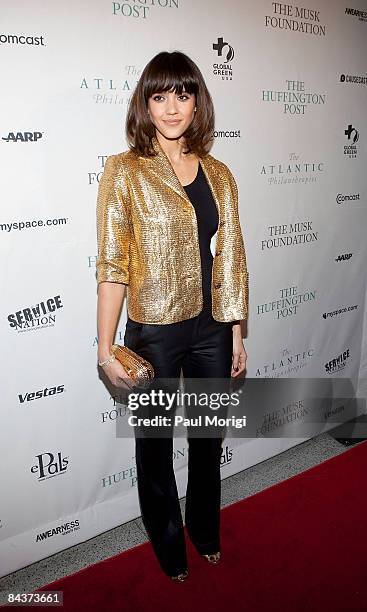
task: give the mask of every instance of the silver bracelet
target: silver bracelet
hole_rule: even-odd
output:
[[[104,361],[100,362],[98,362],[98,365],[102,367],[110,363],[115,360],[115,355],[111,355],[109,358]]]

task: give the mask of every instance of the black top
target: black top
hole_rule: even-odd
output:
[[[210,240],[217,230],[219,219],[217,207],[200,162],[197,175],[193,182],[183,187],[195,209],[198,226],[200,254],[201,258],[203,298],[205,304],[211,303],[211,280],[213,257],[210,248]]]

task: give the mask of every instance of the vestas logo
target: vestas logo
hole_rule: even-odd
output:
[[[64,387],[64,383],[56,387],[46,388],[39,390],[35,392],[28,392],[23,395],[18,393],[19,402],[22,404],[27,401],[31,401],[35,399],[39,399],[43,397],[46,397],[64,392],[65,388]]]
[[[3,136],[1,139],[7,142],[36,142],[41,139],[43,135],[42,132],[9,132],[7,136]]]

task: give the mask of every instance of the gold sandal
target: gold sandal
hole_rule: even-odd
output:
[[[218,552],[210,554],[203,554],[202,557],[212,564],[218,564],[220,560],[221,556],[221,552],[219,550]]]
[[[184,581],[188,576],[188,569],[187,569],[182,573],[181,573],[176,576],[170,576],[172,580]]]

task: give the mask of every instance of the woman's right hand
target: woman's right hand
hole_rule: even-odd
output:
[[[120,362],[115,358],[113,361],[105,366],[102,366],[102,368],[113,385],[120,388],[129,389],[134,386],[134,380],[130,377],[128,375],[125,369]]]

